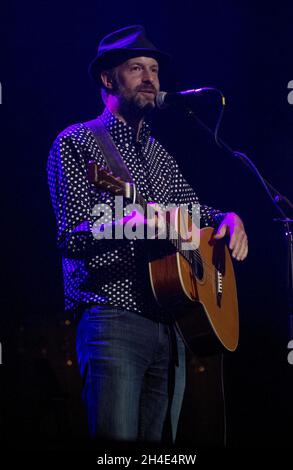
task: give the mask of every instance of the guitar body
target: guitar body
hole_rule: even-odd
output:
[[[239,333],[238,306],[236,284],[232,261],[227,246],[223,240],[212,241],[213,228],[205,228],[200,231],[200,242],[196,258],[199,264],[199,269],[194,269],[186,259],[178,252],[161,259],[157,259],[149,263],[150,279],[154,295],[158,303],[168,309],[174,317],[185,342],[194,353],[201,354],[213,353],[223,348],[233,351],[237,348]]]
[[[214,229],[206,228],[198,231],[188,214],[186,218],[179,207],[170,213],[170,222],[179,236],[180,243],[173,243],[176,249],[174,254],[152,260],[149,264],[150,279],[154,295],[158,303],[168,310],[175,319],[184,341],[189,348],[197,354],[209,354],[224,348],[233,352],[237,348],[239,333],[238,306],[236,284],[232,261],[227,247],[224,240],[213,240],[212,236]],[[88,165],[88,175],[89,181],[98,187],[137,202],[146,211],[148,203],[136,190],[132,183],[125,182],[111,174],[104,169],[99,168],[95,162],[91,161]],[[198,248],[186,251],[186,246],[180,242],[197,241]],[[168,243],[173,241],[170,235]]]

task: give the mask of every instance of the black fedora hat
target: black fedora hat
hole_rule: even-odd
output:
[[[117,66],[129,59],[140,56],[152,57],[158,61],[159,65],[163,65],[170,61],[170,55],[157,49],[146,36],[145,28],[140,25],[132,25],[113,32],[103,38],[98,47],[97,55],[91,63],[89,67],[89,75],[99,84],[101,83],[100,76],[100,72]]]

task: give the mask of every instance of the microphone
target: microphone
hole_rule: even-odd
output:
[[[210,87],[202,87],[204,88],[192,89],[184,91],[170,93],[161,91],[157,93],[155,100],[157,108],[160,109],[164,109],[165,107],[174,105],[186,102],[188,98],[193,97],[198,94],[200,94],[205,91],[214,91],[217,89]]]

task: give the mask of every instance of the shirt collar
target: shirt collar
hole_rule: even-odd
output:
[[[109,132],[116,143],[125,143],[132,144],[136,143],[136,134],[133,128],[119,119],[108,110],[107,106],[100,117],[102,120],[106,128]],[[145,147],[150,136],[150,125],[144,121],[143,122],[139,134],[138,138],[138,142],[142,144],[143,147]]]

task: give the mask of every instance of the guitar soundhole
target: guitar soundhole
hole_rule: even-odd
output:
[[[193,272],[197,279],[200,281],[203,279],[204,275],[204,269],[202,259],[199,251],[197,250],[195,250],[193,254],[192,267]]]

